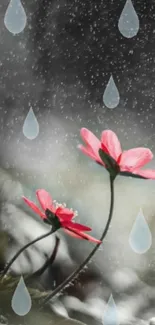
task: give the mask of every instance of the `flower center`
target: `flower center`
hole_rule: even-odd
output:
[[[45,222],[51,225],[52,225],[53,228],[55,228],[55,231],[61,227],[61,224],[58,217],[51,211],[48,209],[45,210],[45,214],[47,218],[46,220],[45,218]]]

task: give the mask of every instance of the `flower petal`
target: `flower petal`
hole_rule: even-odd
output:
[[[61,220],[65,220],[69,221],[72,220],[73,216],[74,218],[74,212],[71,210],[67,208],[60,207],[58,208],[57,208],[55,213],[56,215],[60,220],[61,222]]]
[[[79,232],[79,233],[83,238],[84,239],[95,243],[100,244],[103,242],[99,240],[83,232]]]
[[[79,239],[83,239],[81,236],[76,234],[69,230],[65,228],[63,228],[64,232],[71,236]]]
[[[78,149],[80,149],[84,154],[88,156],[95,161],[100,163],[100,164],[104,165],[103,161],[100,159],[99,154],[98,155],[98,156],[94,154],[90,148],[89,147],[85,147],[82,145],[78,145]]]
[[[117,161],[118,158],[122,152],[121,146],[117,136],[113,131],[109,130],[106,130],[102,132],[101,139],[101,146],[103,150],[104,151],[110,155],[111,157]]]
[[[155,179],[155,170],[148,170],[150,169],[143,170],[137,169],[139,170],[134,170],[134,173],[147,178],[150,179]]]
[[[85,128],[83,128],[80,130],[80,134],[84,142],[94,150],[94,152],[98,152],[98,151],[100,147],[100,140],[89,130]]]
[[[120,155],[119,165],[122,171],[123,170],[132,171],[139,168],[143,166],[152,160],[153,156],[152,151],[146,148],[134,148],[123,152],[121,156]]]
[[[24,196],[22,197],[26,204],[36,213],[43,219],[46,219],[47,218],[41,210],[31,201],[25,197]]]
[[[67,230],[71,231],[72,232],[77,236],[80,236],[76,238],[79,238],[83,239],[96,243],[101,243],[101,241],[96,239],[96,238],[93,237],[81,231],[76,230],[70,226],[66,228],[68,229]]]
[[[68,228],[72,227],[70,228],[81,231],[89,231],[93,230],[91,228],[81,224],[72,222],[67,222],[65,221],[61,223],[62,225],[62,227],[70,227]]]
[[[51,197],[49,193],[43,189],[39,189],[36,191],[36,195],[41,206],[43,210],[49,209],[50,210],[53,212],[52,207],[53,209],[53,202]]]
[[[80,134],[83,140],[86,144],[88,146],[84,147],[83,145],[79,145],[78,148],[83,151],[83,153],[89,156],[94,160],[103,164],[98,153],[98,152],[101,147],[101,143],[100,141],[92,132],[85,128],[83,128],[80,130]]]

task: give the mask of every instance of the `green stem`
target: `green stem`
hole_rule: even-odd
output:
[[[63,290],[66,286],[67,285],[75,278],[88,263],[91,259],[100,246],[101,244],[102,243],[98,243],[91,252],[81,265],[69,276],[58,286],[57,286],[55,290],[44,299],[42,303],[42,307],[45,304],[59,292]],[[111,175],[110,178],[110,191],[111,195],[110,206],[109,214],[106,226],[104,230],[100,239],[102,241],[103,241],[107,233],[112,219],[114,203],[114,179]]]
[[[50,230],[49,232],[43,235],[38,237],[21,248],[8,263],[4,269],[1,274],[2,275],[1,279],[3,279],[3,278],[7,273],[9,269],[14,262],[19,256],[22,252],[30,246],[39,241],[47,237],[55,231],[56,230],[52,231],[54,230]]]

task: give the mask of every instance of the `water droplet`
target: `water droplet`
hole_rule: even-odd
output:
[[[25,285],[25,283],[23,278],[21,275],[21,277],[15,291],[13,295],[11,304],[12,308],[16,314],[20,315],[18,316],[23,316],[27,314],[30,310],[32,306],[31,296],[30,295]]]
[[[133,251],[139,254],[142,254],[149,250],[152,244],[152,236],[150,230],[143,214],[142,210],[141,209],[133,225],[131,232],[130,231],[129,243]]]
[[[17,34],[23,31],[26,25],[27,19],[25,11],[22,4],[20,0],[10,0],[10,2],[6,11],[4,19],[4,23],[6,27],[9,31],[10,32],[14,34]]]
[[[134,8],[131,0],[127,0],[124,7],[120,17],[119,19],[118,26],[120,32],[124,37],[129,38],[135,37],[139,30],[139,19],[136,12]]]
[[[39,132],[39,125],[32,108],[31,107],[28,113],[24,122],[23,129],[23,133],[29,140],[33,140],[34,139],[38,136]]]
[[[114,301],[113,296],[111,295],[106,306],[104,314],[102,319],[102,323],[105,325],[119,325],[119,321],[118,316],[116,305]]]
[[[112,74],[109,80],[103,95],[103,101],[105,105],[109,108],[113,109],[113,108],[117,107],[118,103],[119,105],[120,98],[118,90],[115,83]]]

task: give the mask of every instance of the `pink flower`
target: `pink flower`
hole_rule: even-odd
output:
[[[85,231],[89,231],[93,230],[91,228],[81,224],[73,222],[72,220],[75,216],[75,214],[76,213],[62,205],[57,205],[54,203],[50,194],[43,189],[39,189],[36,191],[36,195],[40,204],[41,208],[39,208],[36,204],[25,197],[23,197],[23,199],[28,206],[37,214],[43,219],[43,221],[51,225],[56,227],[56,230],[60,228],[61,228],[70,235],[77,238],[83,239],[94,242],[95,243],[101,243],[101,241],[94,238],[84,232]]]
[[[130,174],[142,176],[144,178],[155,179],[155,170],[147,169],[149,170],[142,170],[141,168],[151,161],[153,157],[153,155],[150,149],[141,147],[137,148],[129,149],[131,150],[122,151],[120,143],[115,133],[110,130],[106,130],[102,132],[100,141],[92,132],[85,128],[82,128],[80,132],[82,138],[86,145],[87,146],[80,145],[78,146],[81,151],[95,161],[100,164],[107,168],[106,164],[104,162],[100,157],[102,152],[106,154],[111,157],[114,162],[118,172],[117,173],[126,175]]]

